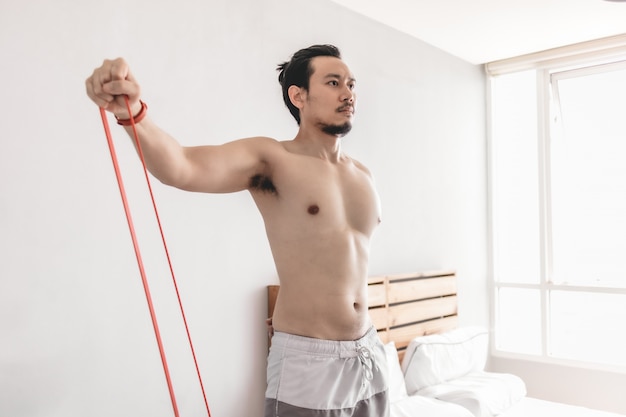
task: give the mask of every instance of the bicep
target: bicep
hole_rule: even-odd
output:
[[[263,173],[268,169],[268,157],[278,142],[268,138],[248,138],[226,143],[222,145],[212,145],[184,148],[185,157],[188,163],[179,188],[191,191],[213,193],[225,193],[241,191],[248,188],[252,177],[258,174]]]

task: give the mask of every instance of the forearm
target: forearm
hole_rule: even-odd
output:
[[[140,143],[141,149],[148,171],[161,182],[165,184],[177,187],[181,187],[184,182],[186,167],[186,161],[183,147],[170,135],[157,126],[147,115],[143,120],[135,124],[136,130]],[[134,132],[132,126],[124,126],[124,128],[133,141],[135,148],[139,151],[135,142]]]

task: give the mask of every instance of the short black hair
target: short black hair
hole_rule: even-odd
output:
[[[341,59],[341,55],[339,49],[333,45],[326,44],[322,45],[314,45],[300,50],[293,54],[292,59],[281,64],[276,68],[279,73],[278,80],[282,87],[283,99],[285,104],[299,125],[300,119],[299,109],[293,105],[288,94],[288,90],[291,85],[295,85],[308,91],[309,87],[309,81],[313,71],[311,60],[316,57],[321,56],[326,56],[335,57]]]

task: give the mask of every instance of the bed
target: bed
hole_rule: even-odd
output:
[[[375,276],[368,279],[369,310],[372,321],[385,347],[389,363],[391,417],[443,416],[450,417],[551,417],[564,415],[570,417],[626,417],[618,414],[527,397],[525,383],[517,375],[486,372],[484,368],[488,354],[488,330],[475,326],[459,327],[457,304],[457,287],[455,270],[442,270],[416,273]],[[268,288],[268,315],[272,317],[274,305],[279,291],[279,286],[271,284]]]

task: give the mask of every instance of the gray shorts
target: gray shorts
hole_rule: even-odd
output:
[[[388,417],[389,411],[387,388],[388,374],[384,347],[375,329],[371,328],[363,337],[355,341],[330,341],[292,335],[278,332],[274,334],[268,360],[265,408],[265,417]]]

